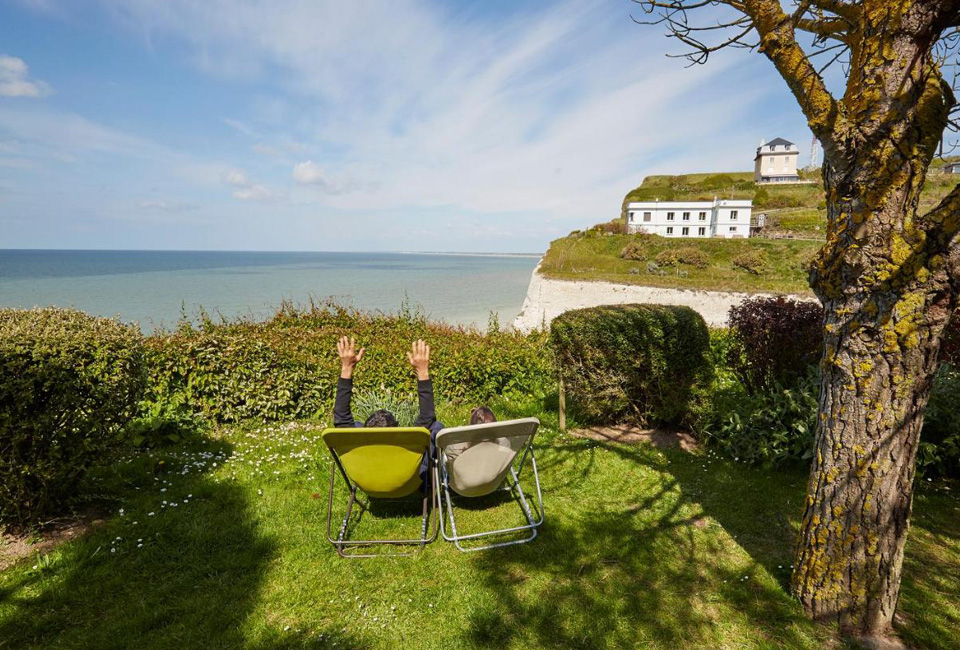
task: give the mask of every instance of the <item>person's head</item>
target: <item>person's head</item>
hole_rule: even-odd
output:
[[[368,417],[364,425],[367,428],[397,427],[398,423],[396,418],[389,410],[381,409],[376,411]]]
[[[488,406],[484,405],[471,410],[470,419],[470,424],[472,425],[496,422],[497,418],[491,409]]]

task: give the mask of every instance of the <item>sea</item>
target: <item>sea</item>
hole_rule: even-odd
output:
[[[195,321],[202,310],[215,319],[240,317],[259,320],[269,318],[284,300],[299,305],[329,299],[364,310],[394,313],[403,308],[418,309],[429,318],[451,324],[486,328],[492,313],[504,327],[518,315],[539,255],[419,253],[163,251],[76,250],[0,250],[0,307],[30,308],[36,306],[73,307],[95,315],[117,317],[126,322],[137,322],[146,335],[162,328],[171,330],[183,316]]]

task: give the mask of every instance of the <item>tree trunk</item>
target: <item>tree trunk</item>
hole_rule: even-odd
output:
[[[926,233],[913,229],[926,161],[919,157],[905,164],[915,172],[899,168],[893,179],[881,169],[852,166],[846,176],[825,166],[824,177],[832,223],[857,230],[854,236],[830,236],[811,277],[825,310],[825,344],[821,364],[821,385],[816,446],[793,578],[794,591],[814,619],[838,622],[845,632],[858,636],[880,636],[890,632],[898,601],[904,545],[909,523],[918,439],[934,373],[941,334],[956,304],[943,257],[931,253]]]

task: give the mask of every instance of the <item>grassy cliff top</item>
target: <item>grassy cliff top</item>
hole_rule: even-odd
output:
[[[808,286],[806,266],[822,244],[817,241],[754,238],[741,240],[668,238],[649,235],[608,234],[598,230],[590,230],[553,241],[544,258],[539,271],[547,278],[567,280],[603,281],[672,288],[723,291],[811,294]],[[621,256],[629,246],[628,257]]]

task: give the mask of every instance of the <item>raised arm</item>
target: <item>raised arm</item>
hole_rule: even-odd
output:
[[[354,339],[343,336],[338,342],[337,347],[338,355],[341,361],[341,372],[338,381],[334,409],[334,427],[353,427],[357,426],[352,414],[351,406],[352,392],[352,377],[354,368],[363,356],[365,349],[363,348],[355,352],[355,344]]]
[[[419,413],[414,426],[430,428],[436,421],[435,407],[432,384],[429,374],[429,367],[430,347],[422,340],[417,340],[412,344],[411,351],[407,353],[409,362],[416,372],[418,383]]]

